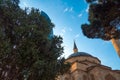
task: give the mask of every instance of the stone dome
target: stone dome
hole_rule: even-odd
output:
[[[98,64],[101,64],[101,62],[98,58],[91,55],[85,52],[75,52],[77,53],[73,53],[69,56],[68,57],[66,60],[66,62],[68,62],[72,63],[78,61],[87,61]]]
[[[95,63],[100,64],[101,62],[98,58],[93,56],[88,53],[84,52],[78,52],[78,49],[75,42],[74,43],[73,53],[69,56],[68,57],[66,60],[66,62],[68,62],[72,63],[76,61],[87,61],[85,60]]]
[[[86,56],[93,57],[93,56],[87,53],[83,52],[77,52],[72,54],[68,57],[68,58],[81,56]]]

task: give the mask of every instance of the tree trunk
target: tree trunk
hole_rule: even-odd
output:
[[[120,58],[120,39],[115,40],[117,39],[111,39],[111,41],[115,49],[119,56]]]

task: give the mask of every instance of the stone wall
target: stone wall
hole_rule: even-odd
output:
[[[72,63],[76,61],[88,61],[93,62],[97,64],[101,64],[100,60],[99,59],[95,57],[85,56],[77,56],[79,57],[74,57],[66,60],[66,62],[68,62]]]
[[[66,62],[70,62],[71,64],[70,72],[63,75],[57,76],[59,77],[55,80],[120,80],[120,70],[115,70],[117,71],[112,70],[111,68],[100,64],[100,62],[97,58],[86,56],[85,57],[83,56],[81,57],[77,57],[71,58],[66,60]]]

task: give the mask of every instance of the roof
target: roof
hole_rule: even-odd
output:
[[[77,52],[72,54],[68,57],[68,58],[80,56],[86,56],[93,57],[93,56],[87,53],[83,52]]]
[[[49,22],[51,22],[51,20],[47,14],[43,11],[41,11],[41,15]]]

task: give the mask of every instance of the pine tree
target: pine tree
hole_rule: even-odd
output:
[[[118,44],[119,43],[115,43],[119,41],[118,39],[120,39],[120,9],[119,11],[120,7],[120,1],[118,0],[85,0],[90,4],[89,9],[89,24],[83,24],[81,25],[82,27],[83,34],[89,38],[99,38],[105,40],[112,40],[114,46],[119,54],[120,57],[120,43]]]
[[[62,74],[67,70],[69,69],[66,67],[70,65],[64,64],[64,58],[60,57],[62,55],[63,51],[63,47],[61,46],[62,42],[62,38],[60,36],[56,36],[54,35],[51,39],[48,37],[50,33],[50,32],[54,26],[52,22],[47,21],[45,17],[41,15],[39,9],[36,9],[32,8],[29,12],[27,8],[24,10],[19,7],[19,0],[0,0],[0,80],[45,80],[54,80],[55,78],[58,74]]]
[[[120,25],[119,20],[120,22],[120,13],[119,9],[120,7],[119,3],[120,4],[119,0],[98,0],[98,2],[93,2],[97,0],[87,0],[90,2],[89,13],[89,17],[88,21],[89,19],[90,24],[83,24],[82,27],[83,32],[87,37],[92,38],[100,38],[104,40],[109,40],[113,38],[118,39],[120,38],[120,34],[119,36],[120,30],[118,25]],[[92,2],[89,1],[94,1]]]

